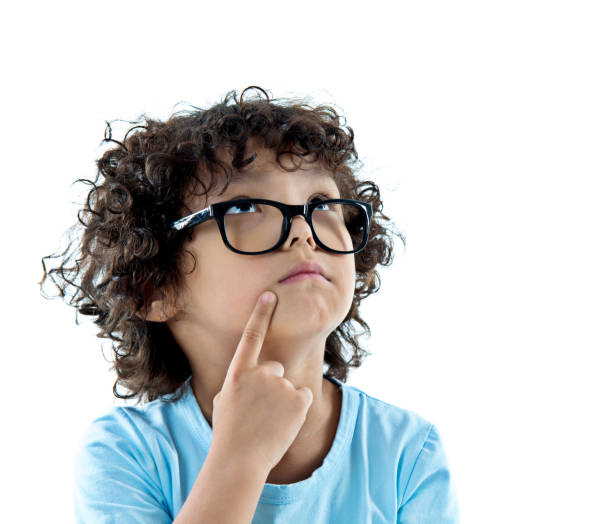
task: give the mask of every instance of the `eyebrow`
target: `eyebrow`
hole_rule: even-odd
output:
[[[226,189],[217,197],[222,195],[226,198],[235,199],[237,194],[244,192],[251,192],[247,189],[242,189],[239,187],[231,187],[236,183],[247,182],[251,180],[255,180],[269,177],[270,173],[268,171],[256,170],[250,171],[234,171],[230,177],[230,182]],[[336,188],[340,191],[337,185],[335,178],[329,173],[324,171],[317,170],[308,172],[314,175],[319,179],[331,180]],[[210,202],[207,196],[206,201],[206,205],[210,205]],[[341,198],[342,196],[341,191],[339,193]],[[229,196],[233,193],[234,196]]]

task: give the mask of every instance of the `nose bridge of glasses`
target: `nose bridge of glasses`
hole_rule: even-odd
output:
[[[307,228],[309,234],[312,234],[312,231],[307,219],[308,205],[289,205],[287,213],[288,221],[288,233],[291,233],[293,227],[294,221],[293,219],[300,217],[302,218]]]
[[[308,209],[308,205],[288,205],[287,208],[288,208],[287,215],[291,222],[294,217],[301,216],[306,219]]]

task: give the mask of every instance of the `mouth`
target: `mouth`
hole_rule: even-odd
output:
[[[279,283],[294,282],[313,278],[317,278],[329,281],[322,267],[313,260],[302,260],[293,266],[291,270],[279,281]]]
[[[310,279],[321,280],[326,282],[328,281],[324,276],[319,273],[313,272],[302,272],[289,276],[279,282],[281,283],[287,283],[298,282],[306,280],[312,280]]]

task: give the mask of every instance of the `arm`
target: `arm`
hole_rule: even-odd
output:
[[[180,524],[250,524],[269,472],[281,459],[293,441],[304,422],[313,397],[309,387],[296,388],[290,381],[282,377],[284,369],[280,362],[269,361],[259,364],[258,358],[275,302],[258,301],[259,306],[254,309],[231,363],[222,389],[213,399],[213,438],[208,455],[175,521]],[[127,416],[122,409],[116,409],[111,416],[98,419],[87,438],[78,465],[76,502],[77,522],[170,524],[173,520],[159,480],[159,465],[149,451],[150,445],[140,426]]]
[[[113,524],[169,524],[173,523],[165,496],[160,487],[156,464],[144,441],[139,441],[137,432],[131,433],[128,424],[118,427],[107,418],[93,424],[77,457],[76,477],[74,486],[76,522],[80,524],[98,523]],[[178,524],[250,524],[254,515],[258,501],[270,469],[245,455],[212,444],[198,476],[174,522]]]
[[[154,460],[142,435],[120,409],[93,422],[85,436],[76,457],[76,466],[74,488],[75,521],[79,524],[99,523],[110,524],[120,523],[125,524],[171,524],[172,520],[164,495],[161,489]]]
[[[416,460],[406,487],[397,515],[397,524],[417,522],[423,524],[459,524],[459,518],[458,505],[452,478],[449,471],[446,455],[436,427],[432,425],[421,450]]]
[[[236,456],[232,456],[212,447],[188,496],[173,524],[250,524],[269,471],[252,461],[237,460]]]
[[[285,367],[278,361],[258,361],[277,298],[273,293],[268,293],[271,300],[258,301],[248,321],[227,372],[222,389],[213,399],[213,437],[209,453],[188,497],[175,520],[176,524],[251,524],[268,473],[281,460],[302,426],[313,399],[311,390],[306,387],[297,388],[283,376]]]

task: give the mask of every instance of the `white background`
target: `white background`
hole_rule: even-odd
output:
[[[375,397],[416,412],[435,423],[442,434],[459,498],[464,523],[612,523],[611,491],[612,443],[610,367],[612,296],[612,130],[612,18],[606,1],[526,1],[350,2],[200,2],[25,2],[2,12],[1,174],[3,426],[1,452],[4,522],[72,522],[72,479],[76,446],[89,422],[117,403],[111,393],[113,379],[91,321],[84,317],[77,327],[72,307],[40,297],[41,257],[57,250],[63,232],[73,223],[86,187],[72,181],[94,176],[106,119],[135,119],[142,113],[166,119],[180,101],[202,106],[218,101],[227,91],[258,83],[279,96],[310,96],[317,103],[335,103],[355,130],[357,149],[365,166],[359,175],[379,183],[386,211],[406,237],[406,249],[397,241],[395,263],[382,271],[382,289],[363,304],[373,335],[365,344],[372,354],[347,382]]]

